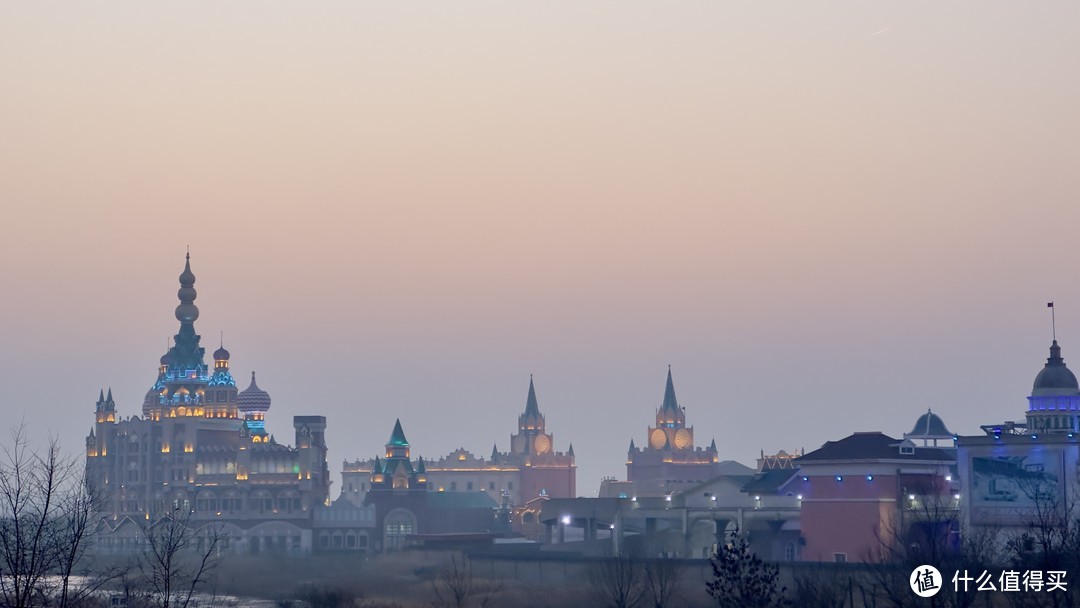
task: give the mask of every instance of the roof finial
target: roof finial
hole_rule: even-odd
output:
[[[219,340],[219,347],[222,348],[223,348],[223,330],[220,331]]]

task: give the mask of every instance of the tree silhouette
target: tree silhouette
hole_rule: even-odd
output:
[[[714,576],[713,580],[707,583],[708,594],[723,608],[777,608],[789,606],[789,602],[785,599],[786,588],[779,586],[779,571],[776,565],[767,564],[751,551],[748,540],[736,529],[730,535],[730,544],[720,546],[711,560]]]

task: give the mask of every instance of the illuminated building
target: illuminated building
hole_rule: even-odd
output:
[[[888,560],[896,544],[924,544],[928,535],[935,535],[935,542],[956,542],[958,530],[954,449],[916,445],[912,439],[897,439],[878,432],[858,432],[837,441],[831,441],[795,460],[800,470],[781,489],[782,495],[796,495],[801,504],[800,525],[804,544],[799,552],[801,559],[812,561],[858,562]]]
[[[693,426],[686,426],[685,408],[680,406],[676,398],[671,371],[669,367],[662,405],[656,411],[656,426],[648,428],[646,446],[639,449],[631,438],[627,459],[627,481],[633,484],[631,493],[638,496],[657,496],[712,479],[720,474],[719,460],[715,440],[707,448],[695,447]]]
[[[266,416],[271,404],[270,395],[257,386],[253,372],[249,388],[239,392],[230,369],[231,355],[223,346],[214,352],[212,367],[207,365],[194,324],[200,315],[196,304],[195,278],[188,259],[180,279],[176,317],[181,326],[168,352],[160,359],[155,383],[145,395],[141,416],[120,417],[111,391],[98,397],[95,425],[86,440],[87,476],[105,500],[101,523],[106,531],[98,550],[121,552],[133,549],[139,537],[138,530],[149,522],[178,511],[191,513],[195,523],[220,524],[225,534],[224,549],[236,552],[306,553],[316,544],[312,536],[314,513],[326,505],[330,482],[326,459],[326,419],[322,416],[297,416],[293,417],[294,446],[279,444],[266,428]],[[324,526],[329,539],[334,530]]]
[[[491,534],[499,528],[496,516],[497,503],[485,492],[447,492],[431,491],[425,464],[422,459],[411,461],[411,447],[405,436],[401,423],[397,419],[382,457],[376,457],[372,463],[364,505],[374,509],[375,528],[373,548],[377,550],[397,550],[421,539],[444,538],[448,535],[473,534]],[[344,497],[334,503],[349,503]]]
[[[518,432],[511,435],[509,452],[500,452],[494,446],[489,458],[479,457],[461,447],[437,460],[418,460],[416,466],[424,466],[427,489],[438,492],[484,492],[499,505],[506,501],[515,507],[523,506],[527,501],[542,495],[561,498],[574,497],[576,490],[576,465],[572,444],[565,453],[554,451],[554,436],[547,431],[545,418],[540,412],[533,382],[531,376],[525,409],[518,419]],[[386,467],[385,463],[377,459],[343,462],[343,495],[354,504],[363,504],[365,496],[374,486],[370,478],[378,467]]]
[[[1054,340],[1050,347],[1050,356],[1035,378],[1028,402],[1025,422],[1010,421],[982,426],[983,435],[957,437],[957,458],[962,485],[960,500],[964,530],[989,531],[1005,539],[1018,536],[1052,517],[1067,517],[1076,493],[1072,486],[1080,476],[1080,442],[1077,435],[1080,430],[1080,386],[1075,375],[1066,367],[1059,344]]]

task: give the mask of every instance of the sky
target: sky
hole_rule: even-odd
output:
[[[282,443],[292,443],[292,415],[326,415],[335,494],[342,461],[377,455],[399,416],[415,454],[434,459],[462,446],[480,455],[507,448],[525,403],[530,373],[557,450],[575,446],[579,495],[592,496],[604,476],[624,478],[629,439],[640,445],[662,399],[667,365],[699,445],[715,437],[721,458],[752,465],[761,451],[812,449],[856,431],[878,430],[899,438],[929,406],[958,434],[976,434],[980,424],[1022,419],[1032,381],[1048,355],[1051,299],[1066,362],[1080,367],[1080,238],[1080,4],[1071,1],[689,2],[592,1],[405,3],[261,2],[0,2],[0,370],[2,420],[80,451],[100,387],[112,387],[121,415],[138,414],[169,337],[176,333],[177,278],[189,245],[201,316],[195,325],[210,353],[222,334],[242,387],[252,369],[273,399],[267,426]]]

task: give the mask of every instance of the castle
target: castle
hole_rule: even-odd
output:
[[[326,460],[325,416],[297,416],[293,418],[294,446],[279,444],[266,428],[266,417],[271,405],[270,395],[258,387],[252,371],[250,386],[240,392],[230,369],[231,355],[223,346],[214,351],[212,366],[207,364],[194,324],[199,316],[189,254],[181,276],[175,317],[181,324],[170,349],[160,358],[156,380],[146,394],[140,415],[120,417],[111,391],[101,392],[95,406],[95,423],[86,440],[86,473],[91,487],[102,496],[99,551],[118,552],[132,551],[139,542],[139,531],[152,522],[178,512],[190,515],[193,524],[220,524],[223,549],[238,552],[307,553],[315,546],[316,511],[328,505],[330,481]],[[334,533],[328,529],[323,537],[328,547]]]
[[[485,492],[497,505],[506,502],[516,508],[539,496],[567,498],[576,496],[576,465],[572,443],[565,452],[555,451],[553,434],[547,431],[545,418],[540,412],[534,384],[531,376],[525,408],[518,420],[518,432],[510,436],[510,450],[501,453],[494,445],[489,458],[478,457],[462,447],[437,460],[418,459],[415,466],[406,461],[410,471],[422,470],[425,488],[437,492]],[[343,496],[355,505],[363,504],[367,494],[391,473],[385,470],[391,461],[377,458],[343,463]],[[404,440],[399,421],[387,447],[387,460],[391,457],[391,446],[397,437]]]

